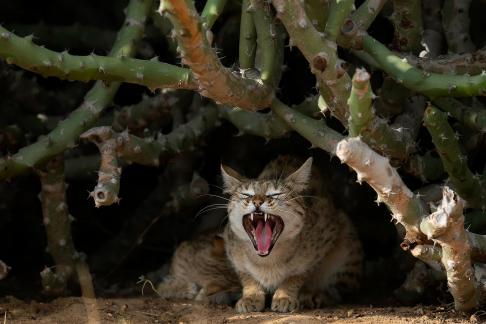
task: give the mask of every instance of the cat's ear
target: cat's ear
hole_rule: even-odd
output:
[[[241,183],[244,179],[244,177],[240,175],[233,169],[227,166],[223,165],[221,165],[221,169],[223,180],[224,187],[224,191],[225,193],[229,193],[233,191],[238,187],[239,187]]]
[[[288,184],[294,191],[299,192],[304,191],[307,187],[310,179],[313,159],[314,158],[310,157],[293,173],[288,176],[285,180]]]

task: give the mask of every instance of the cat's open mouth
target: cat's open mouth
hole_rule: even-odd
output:
[[[243,216],[243,226],[248,234],[258,255],[263,257],[269,255],[274,245],[284,228],[284,222],[279,216],[261,212],[252,212],[254,213],[247,214]]]

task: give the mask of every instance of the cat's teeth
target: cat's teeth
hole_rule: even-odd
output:
[[[253,221],[254,217],[253,219],[254,215],[255,214],[251,213],[250,216],[251,221]]]
[[[264,215],[264,221],[266,222],[268,218],[268,214],[266,212]]]

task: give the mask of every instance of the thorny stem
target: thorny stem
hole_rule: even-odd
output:
[[[119,83],[113,83],[108,86],[98,81],[85,97],[83,104],[74,111],[51,132],[34,143],[19,150],[15,155],[6,158],[0,159],[0,179],[9,178],[26,171],[40,162],[44,161],[64,151],[66,148],[74,146],[78,136],[92,125],[97,119],[100,113],[110,104],[119,87]],[[116,41],[109,55],[116,57],[132,55],[135,50],[135,43],[143,35],[143,23],[150,9],[152,2],[151,0],[132,0],[129,4],[127,10],[126,22],[120,30]],[[128,21],[134,21],[143,22],[140,24],[136,24],[128,23]],[[4,47],[0,45],[0,51]]]
[[[347,101],[351,87],[351,81],[349,76],[341,65],[341,61],[337,57],[337,44],[322,37],[324,36],[314,27],[307,16],[301,2],[297,0],[274,0],[272,1],[277,13],[277,17],[281,20],[289,34],[290,38],[290,42],[296,45],[310,64],[312,73],[316,76],[319,86],[320,93],[331,112],[334,115],[340,120],[343,125],[347,125],[348,112]]]
[[[449,180],[451,184],[461,197],[467,201],[469,207],[474,207],[485,208],[484,190],[479,178],[470,171],[467,164],[467,158],[461,150],[459,146],[458,140],[454,131],[448,123],[446,114],[442,112],[433,106],[429,106],[426,111],[424,117],[424,123],[432,137],[432,141],[436,147],[446,171],[449,175]]]
[[[233,73],[222,65],[215,52],[211,47],[204,33],[200,18],[191,0],[164,0],[160,2],[159,11],[160,14],[167,13],[169,18],[173,25],[174,29],[180,48],[183,63],[188,65],[191,69],[199,85],[199,92],[203,95],[212,99],[219,103],[238,107],[252,111],[263,109],[269,106],[274,94],[272,88],[260,83],[258,80],[243,78]]]
[[[463,75],[453,75],[430,73],[415,68],[405,60],[393,54],[390,50],[367,34],[363,39],[364,50],[374,59],[378,62],[382,69],[400,83],[412,90],[425,95],[433,99],[444,96],[461,97],[469,97],[483,95],[486,91],[486,74],[473,76]]]
[[[479,296],[477,286],[471,261],[470,246],[466,231],[464,228],[463,201],[451,190],[444,186],[442,203],[437,210],[422,220],[420,228],[428,237],[441,246],[442,250],[442,255],[441,260],[446,272],[449,289],[454,298],[455,306],[455,310],[467,311],[473,309],[478,306]]]
[[[422,1],[418,0],[393,0],[393,13],[391,17],[395,29],[394,42],[395,47],[401,52],[411,52],[418,55],[422,48],[421,44],[422,32],[422,10],[421,5]]]
[[[227,0],[208,0],[206,3],[202,13],[201,14],[201,20],[205,29],[210,30],[213,25],[217,19],[221,14],[222,13],[227,2]]]
[[[287,125],[311,142],[313,147],[318,147],[333,155],[335,154],[336,146],[339,141],[343,139],[343,136],[327,126],[323,120],[316,120],[288,107],[277,99],[275,99],[272,104],[272,111],[280,118],[287,123]]]
[[[328,40],[331,41],[336,42],[338,36],[341,28],[345,20],[351,12],[353,8],[354,4],[354,0],[334,0],[331,5],[330,10],[328,17],[326,26],[324,32],[326,35]]]
[[[118,201],[119,188],[121,172],[121,168],[119,167],[120,159],[129,163],[136,163],[144,165],[155,166],[159,166],[159,159],[173,155],[192,148],[197,140],[204,134],[215,126],[218,120],[218,111],[216,107],[212,106],[207,106],[202,108],[201,113],[187,123],[180,126],[170,133],[166,135],[160,134],[155,140],[150,138],[141,138],[130,134],[126,131],[121,133],[116,133],[109,126],[104,126],[93,128],[82,134],[81,138],[89,140],[96,143],[100,151],[101,157],[101,163],[97,185],[91,195],[94,199],[96,207],[110,205]]]
[[[365,0],[361,5],[352,15],[352,19],[359,29],[365,31],[367,30],[378,15],[385,4],[388,0]]]
[[[241,69],[244,70],[253,68],[255,63],[256,45],[256,30],[255,25],[253,21],[253,17],[249,8],[250,4],[250,0],[242,0],[242,6],[240,28],[239,55],[239,64]]]
[[[434,100],[434,104],[438,106],[442,110],[450,114],[454,118],[468,127],[472,129],[483,133],[486,132],[486,110],[476,107],[467,106],[461,102],[455,99],[451,98],[439,98]]]
[[[69,215],[68,208],[66,201],[66,185],[64,181],[64,160],[60,155],[52,159],[42,168],[38,170],[39,177],[41,182],[41,198],[43,217],[43,222],[45,227],[49,252],[55,263],[55,272],[48,268],[41,272],[42,282],[45,290],[50,293],[59,294],[63,293],[69,280],[75,275],[76,267],[79,263],[85,265],[81,255],[75,249],[71,234],[71,226],[72,216]],[[81,285],[86,285],[92,287],[92,282],[80,282]]]
[[[197,89],[197,85],[194,81],[189,70],[183,68],[153,60],[144,60],[129,58],[134,53],[133,49],[135,45],[136,39],[132,38],[125,39],[125,37],[134,37],[139,35],[124,34],[124,38],[117,37],[117,42],[126,41],[127,47],[119,46],[113,48],[111,56],[101,56],[92,54],[84,56],[74,55],[64,52],[56,52],[34,44],[30,37],[21,38],[0,26],[0,56],[5,59],[7,63],[16,65],[24,69],[40,74],[45,77],[54,76],[60,79],[82,81],[101,80],[133,83],[147,86],[154,90],[160,88],[176,88]],[[139,15],[122,27],[126,29],[143,30],[145,15]],[[145,9],[147,7],[143,5],[139,8]]]

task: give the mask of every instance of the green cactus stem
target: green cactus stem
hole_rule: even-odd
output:
[[[323,120],[317,120],[307,116],[285,105],[277,99],[274,100],[271,107],[273,112],[280,118],[287,123],[287,125],[309,141],[310,141],[313,147],[318,147],[332,155],[334,155],[336,150],[336,146],[339,141],[343,139],[342,135],[327,126]]]
[[[206,3],[202,13],[201,14],[201,20],[205,29],[210,30],[213,25],[217,19],[222,13],[227,2],[227,0],[208,0]]]
[[[190,67],[199,85],[199,92],[203,95],[223,104],[240,107],[252,111],[263,109],[269,106],[274,94],[274,89],[266,86],[253,79],[243,78],[233,73],[222,65],[218,58],[216,53],[211,47],[206,37],[198,14],[192,1],[188,0],[164,0],[160,2],[159,13],[164,15],[166,12],[174,27],[175,33],[178,40],[182,58],[182,62]]]
[[[326,0],[308,0],[303,2],[305,11],[310,20],[318,31],[323,32],[325,28],[327,20],[329,13],[330,1]]]
[[[16,65],[22,68],[42,75],[46,77],[51,76],[66,80],[87,81],[95,80],[120,81],[144,85],[152,89],[165,88],[178,88],[197,89],[196,85],[189,70],[172,65],[152,60],[144,60],[129,58],[130,49],[121,47],[117,49],[115,57],[98,56],[93,54],[85,56],[72,55],[66,52],[56,52],[34,44],[29,37],[21,38],[0,26],[0,57],[4,58],[7,63]],[[125,28],[132,27],[139,30],[143,25],[144,18],[128,24]]]
[[[467,163],[467,158],[462,151],[457,140],[456,134],[447,121],[447,115],[433,106],[429,106],[425,112],[424,119],[424,123],[432,138],[434,144],[441,159],[445,169],[449,176],[449,182],[463,199],[467,201],[469,207],[486,208],[484,191],[479,177],[474,175],[469,169]]]
[[[281,30],[281,26],[274,24],[274,18],[272,15],[270,6],[259,0],[249,0],[253,11],[251,11],[257,35],[257,43],[260,54],[260,78],[264,84],[273,88],[277,87],[280,81],[284,53],[284,40],[285,36]]]
[[[385,4],[388,0],[365,0],[360,6],[352,15],[352,20],[357,26],[360,30],[366,31],[378,15]]]
[[[442,110],[450,114],[454,118],[466,126],[474,130],[478,131],[482,133],[486,132],[486,110],[476,107],[468,106],[457,100],[452,98],[439,98],[434,100],[434,104],[438,106]]]
[[[240,69],[245,70],[253,68],[255,64],[256,46],[256,29],[251,12],[250,4],[250,0],[243,0],[242,3],[241,19],[240,24],[240,31],[239,54],[239,61]]]
[[[347,18],[351,12],[354,6],[354,0],[334,0],[331,4],[326,26],[324,32],[326,35],[328,40],[331,41],[336,42],[336,41],[344,22]]]
[[[422,220],[420,228],[428,238],[441,246],[442,250],[442,254],[441,261],[445,269],[449,290],[454,297],[455,309],[461,311],[468,311],[477,307],[479,300],[479,295],[478,286],[474,275],[474,271],[471,259],[471,248],[469,242],[467,233],[464,227],[464,222],[463,209],[464,203],[462,199],[448,187],[444,187],[443,192],[443,199],[437,210]]]
[[[277,16],[282,22],[290,36],[290,43],[297,46],[309,63],[311,67],[311,71],[316,77],[319,87],[320,93],[329,109],[334,116],[340,120],[343,125],[347,125],[348,112],[347,101],[351,87],[351,79],[342,66],[340,61],[337,56],[337,47],[335,43],[323,38],[321,33],[315,28],[307,16],[301,2],[297,1],[283,0],[273,0],[272,2],[277,12]]]
[[[348,121],[348,127],[350,136],[354,137],[360,135],[364,129],[366,129],[374,117],[372,109],[372,100],[373,96],[370,83],[370,74],[364,69],[356,69],[352,79],[352,87],[350,96],[348,100],[348,103],[350,114]]]
[[[353,85],[348,102],[350,113],[350,117],[348,121],[349,131],[350,137],[359,136],[381,154],[400,160],[406,160],[410,154],[414,151],[415,147],[413,144],[414,140],[411,134],[411,130],[401,127],[393,128],[384,120],[375,115],[372,109],[372,94],[370,82],[370,75],[363,69],[357,69],[353,77]]]
[[[445,0],[442,9],[442,19],[443,27],[449,49],[449,51],[461,54],[475,51],[475,46],[473,43],[469,34],[470,21],[469,16],[469,10],[472,0]]]
[[[394,26],[395,31],[394,38],[394,47],[401,52],[411,52],[414,54],[418,55],[422,49],[421,41],[423,28],[422,23],[422,10],[421,5],[422,1],[418,0],[393,0],[393,13],[390,18]]]
[[[85,97],[83,104],[74,111],[64,120],[60,122],[56,128],[36,142],[19,150],[17,153],[12,156],[0,159],[0,179],[5,179],[26,171],[33,167],[40,162],[44,161],[64,151],[66,148],[74,146],[78,136],[84,131],[94,124],[100,114],[111,102],[119,86],[119,83],[113,83],[107,86],[101,82],[97,82]],[[132,55],[135,50],[134,43],[143,35],[143,25],[128,23],[128,21],[138,21],[143,22],[151,7],[152,0],[131,0],[128,6],[126,19],[127,23],[120,29],[117,39],[110,54],[115,57]],[[0,52],[4,47],[0,45]]]
[[[370,36],[364,36],[363,41],[364,49],[382,68],[386,72],[398,82],[412,90],[425,95],[433,99],[444,96],[461,97],[466,97],[482,95],[486,92],[486,73],[474,76],[464,75],[453,75],[429,73],[425,71],[415,68],[405,60],[395,55],[383,45]]]
[[[58,295],[64,293],[68,282],[76,277],[76,271],[79,266],[87,267],[81,255],[75,249],[71,234],[71,226],[72,216],[69,215],[68,207],[66,201],[66,185],[64,179],[64,159],[60,156],[56,156],[48,162],[41,168],[37,170],[41,184],[41,191],[40,198],[42,205],[43,221],[46,231],[48,250],[55,263],[54,270],[47,268],[41,272],[41,277],[44,290],[48,293]],[[93,290],[93,285],[91,281],[79,281],[83,290]]]
[[[277,116],[273,112],[265,113],[249,112],[242,109],[229,107],[222,107],[222,117],[232,123],[242,133],[254,135],[262,137],[268,140],[283,137],[293,129],[287,125],[287,123]],[[305,99],[302,103],[292,109],[305,115],[310,116],[319,112],[317,104],[318,97],[316,96]]]

